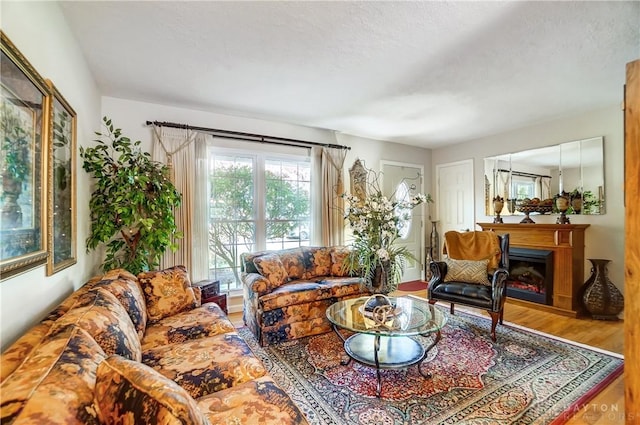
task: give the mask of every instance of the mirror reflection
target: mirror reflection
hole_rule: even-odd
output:
[[[485,214],[490,215],[524,215],[528,218],[530,214],[550,214],[559,213],[555,200],[561,194],[570,202],[565,214],[601,214],[605,213],[604,183],[603,136],[574,141],[546,147],[489,157],[484,159],[485,175]]]

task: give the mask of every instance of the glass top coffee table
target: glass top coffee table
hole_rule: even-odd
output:
[[[326,315],[337,335],[342,339],[344,348],[349,357],[343,364],[348,364],[352,359],[369,366],[376,367],[377,379],[376,395],[380,398],[381,384],[380,369],[400,369],[422,362],[428,353],[441,339],[440,331],[447,321],[446,314],[424,300],[412,297],[389,297],[388,300],[396,307],[388,309],[387,314],[374,316],[373,312],[365,311],[364,306],[369,296],[339,301],[331,305],[326,311]],[[426,347],[416,340],[417,335],[424,337],[435,334],[433,341]],[[344,329],[355,333],[346,339],[339,329]],[[424,376],[430,378],[429,374],[424,374],[419,365],[418,370]]]

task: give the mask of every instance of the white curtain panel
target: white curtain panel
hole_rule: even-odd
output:
[[[541,199],[548,199],[552,197],[551,192],[551,178],[549,177],[542,177],[541,180]]]
[[[194,281],[200,280],[199,276],[194,275],[194,263],[192,257],[192,251],[194,230],[193,225],[195,221],[196,177],[193,171],[196,167],[195,140],[199,144],[204,144],[204,135],[190,130],[166,127],[153,127],[153,137],[152,159],[168,165],[170,169],[170,179],[182,196],[182,204],[175,211],[175,218],[177,229],[184,235],[182,239],[176,240],[179,248],[176,252],[166,251],[160,262],[160,268],[165,268],[183,264],[189,271]]]
[[[323,148],[321,158],[321,179],[322,184],[321,213],[321,229],[322,237],[321,241],[324,246],[344,245],[344,201],[341,195],[344,193],[343,174],[343,168],[347,150],[337,149]]]
[[[198,134],[194,144],[195,160],[195,172],[194,203],[192,227],[191,277],[195,283],[201,280],[209,279],[209,269],[208,265],[209,259],[209,235],[208,206],[209,195],[207,191],[208,185],[208,163],[207,144],[213,139],[211,135]]]
[[[509,186],[511,185],[510,173],[507,171],[497,171],[499,185],[496,189],[496,195],[501,197],[506,200],[510,198],[510,194],[511,190]]]

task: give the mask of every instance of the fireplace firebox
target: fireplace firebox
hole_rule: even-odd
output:
[[[512,247],[509,250],[509,276],[507,280],[507,296],[541,304],[549,305],[553,305],[553,275],[554,271],[553,262],[553,251]]]

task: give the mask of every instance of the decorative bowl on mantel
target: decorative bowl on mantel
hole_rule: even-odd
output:
[[[550,213],[553,209],[552,200],[550,199],[542,201],[537,199],[531,200],[525,197],[525,199],[517,201],[516,206],[516,210],[525,214],[525,218],[519,223],[535,223],[529,216],[530,213],[536,212],[540,214]]]

